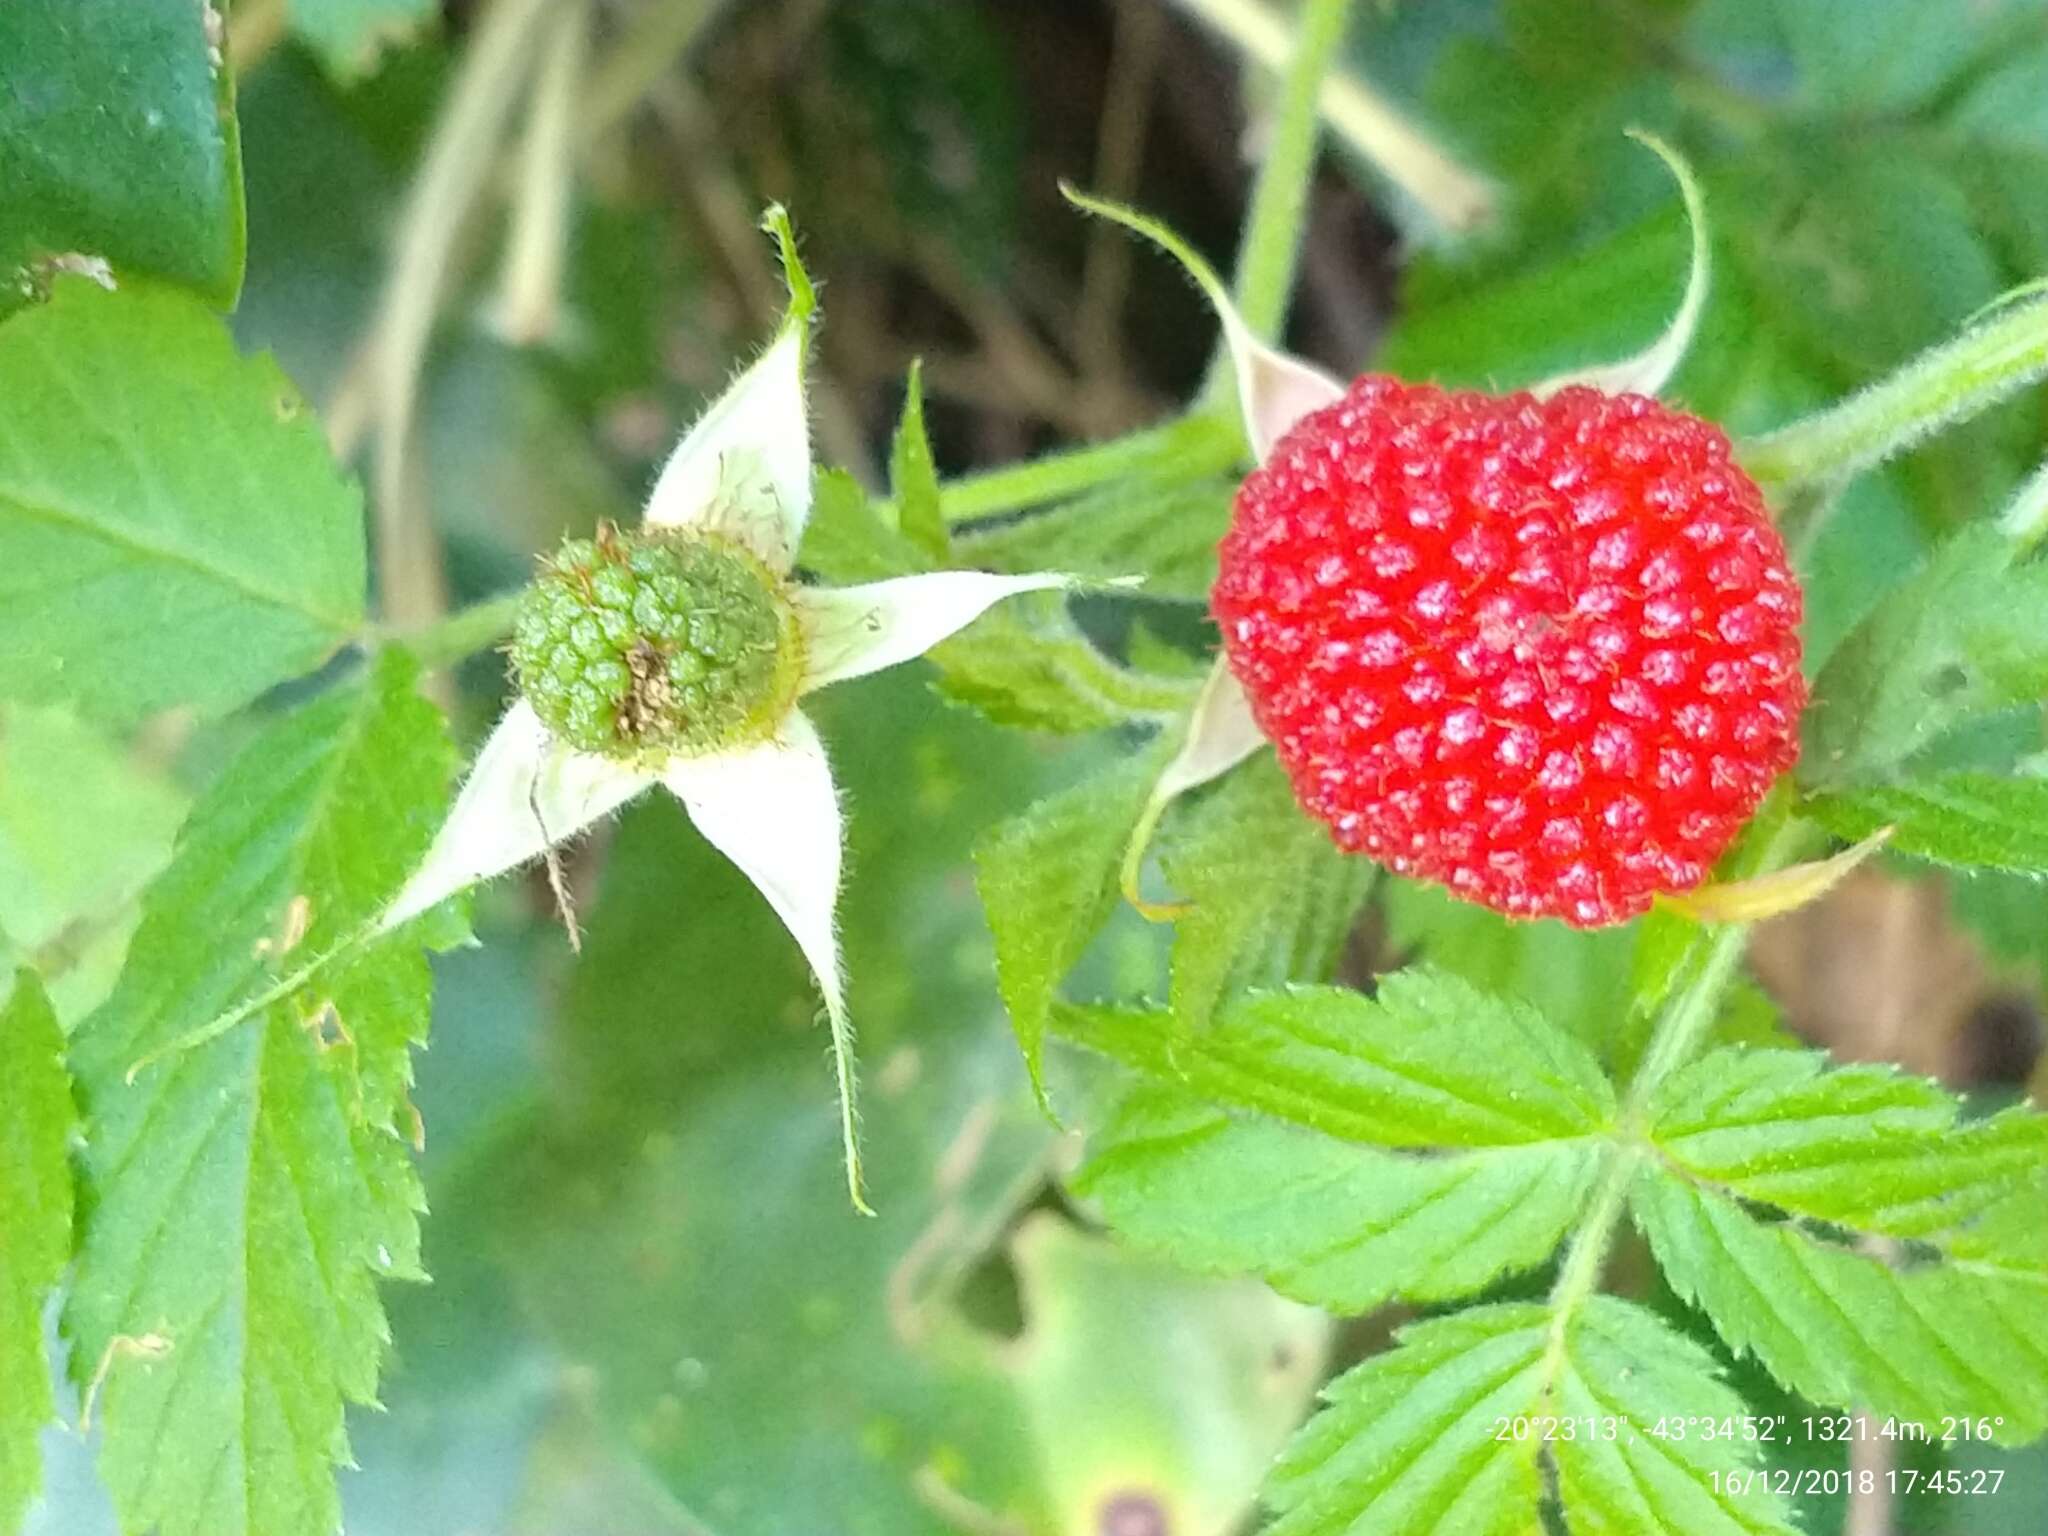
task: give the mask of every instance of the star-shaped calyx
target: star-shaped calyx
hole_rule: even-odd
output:
[[[745,872],[781,916],[815,973],[832,1028],[849,1190],[861,1210],[853,1047],[834,926],[842,853],[841,812],[823,746],[800,704],[808,693],[915,658],[1009,595],[1067,585],[1068,577],[949,571],[831,589],[797,582],[792,570],[812,501],[812,469],[803,376],[814,298],[784,213],[773,209],[764,224],[777,240],[792,296],[787,318],[770,347],[688,431],[659,474],[640,527],[568,542],[544,567],[521,612],[510,652],[522,695],[493,730],[426,857],[377,924],[386,932],[471,886],[537,858],[656,784],[676,796],[704,836]]]

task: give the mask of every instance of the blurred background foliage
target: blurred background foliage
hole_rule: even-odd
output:
[[[1074,1147],[1036,1112],[997,998],[969,850],[993,822],[1129,750],[1114,739],[1066,749],[992,727],[911,672],[827,700],[824,724],[853,807],[844,938],[868,1075],[873,1223],[847,1214],[811,983],[767,906],[667,805],[644,805],[573,856],[591,942],[573,963],[538,878],[480,898],[481,947],[439,960],[432,1048],[421,1063],[432,1287],[397,1289],[384,1413],[352,1416],[357,1472],[343,1479],[352,1536],[754,1536],[798,1532],[1219,1536],[1244,1522],[1260,1474],[1326,1372],[1384,1339],[1394,1316],[1332,1324],[1251,1284],[1192,1279],[1110,1246],[1061,1192]],[[566,96],[576,153],[560,304],[521,310],[501,269],[505,196],[447,216],[446,291],[429,342],[404,493],[432,511],[456,603],[501,592],[564,532],[628,516],[674,434],[763,334],[780,301],[751,217],[770,198],[791,206],[825,292],[817,410],[822,455],[877,491],[914,358],[941,473],[949,478],[1159,421],[1200,388],[1214,326],[1179,274],[1059,201],[1061,176],[1140,204],[1228,262],[1270,98],[1255,31],[1287,16],[1258,0],[648,0],[597,6],[588,70]],[[1622,133],[1638,124],[1681,144],[1706,177],[1718,266],[1712,305],[1674,395],[1741,432],[1767,427],[1864,384],[2048,266],[2048,3],[2022,0],[1360,0],[1308,222],[1290,343],[1327,364],[1502,386],[1639,345],[1667,316],[1683,268],[1684,222],[1668,175]],[[462,0],[242,0],[228,15],[246,181],[247,277],[233,324],[245,348],[272,350],[362,466],[384,386],[361,347],[394,291],[394,235],[484,10]],[[1762,936],[1756,964],[1793,1026],[1849,1055],[1893,1057],[1967,1087],[2037,1085],[2047,897],[2016,878],[1913,885],[1880,870]],[[115,746],[64,715],[17,706],[0,718],[0,963],[33,956],[74,1019],[111,985],[134,905],[231,726]],[[1941,532],[1993,508],[2041,454],[2048,427],[2036,393],[1863,480],[1811,528],[1809,642],[1815,662]],[[1343,960],[1352,980],[1419,952],[1600,1036],[1627,1006],[1632,937],[1519,926],[1387,880]],[[1213,447],[1049,515],[1100,534],[1099,562],[1158,570],[1156,623],[1133,638],[1165,673],[1193,637],[1228,504],[1230,449]],[[1978,1452],[2008,1471],[1997,1499],[1910,1500],[1867,1531],[2030,1533],[2048,1529],[2048,1453]],[[109,1527],[80,1446],[56,1432],[37,1536],[90,1536]],[[1151,985],[1164,938],[1122,913],[1086,958],[1109,991]],[[1364,151],[1359,99],[1426,133],[1458,177]],[[1034,564],[1032,529],[1004,519],[955,531],[963,560]],[[503,676],[488,653],[461,670],[457,722],[473,731],[497,709]],[[1056,1100],[1080,1124],[1097,1085],[1059,1057]],[[508,195],[518,175],[516,114],[486,178]],[[1840,1503],[1806,1505],[1811,1530],[1839,1528]]]

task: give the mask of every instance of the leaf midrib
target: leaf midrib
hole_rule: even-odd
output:
[[[358,619],[336,614],[266,587],[231,567],[213,564],[190,553],[141,538],[127,525],[96,521],[90,514],[46,502],[32,501],[12,491],[0,490],[0,508],[71,529],[134,555],[191,571],[254,601],[315,622],[343,638],[357,627]]]

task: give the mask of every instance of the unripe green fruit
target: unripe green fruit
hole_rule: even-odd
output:
[[[569,540],[546,564],[521,609],[510,651],[520,686],[547,729],[577,749],[614,758],[643,761],[711,752],[767,735],[794,701],[802,674],[802,636],[785,583],[748,550],[716,534],[677,530],[618,531],[606,524],[593,540]]]

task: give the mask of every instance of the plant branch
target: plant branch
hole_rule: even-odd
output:
[[[525,587],[477,602],[428,624],[410,629],[378,627],[366,637],[369,644],[401,644],[431,670],[453,665],[502,640],[511,630],[527,591]]]
[[[1560,1355],[1571,1316],[1595,1291],[1626,1206],[1628,1190],[1646,1151],[1639,1131],[1652,1092],[1694,1056],[1719,1013],[1723,997],[1736,974],[1748,940],[1748,924],[1728,924],[1704,930],[1697,939],[1685,979],[1664,1006],[1619,1112],[1620,1139],[1613,1157],[1571,1239],[1551,1294],[1553,1360]],[[1812,828],[1767,803],[1753,845],[1734,861],[1728,879],[1751,879],[1786,867],[1800,857]]]
[[[2011,308],[1926,353],[1890,377],[1835,406],[1742,446],[1738,455],[1744,467],[1765,489],[1781,493],[1816,482],[1840,481],[1901,452],[1944,427],[1978,413],[2048,373],[2048,302],[2034,301]]]
[[[1295,277],[1320,128],[1320,96],[1350,13],[1350,0],[1308,0],[1289,47],[1284,26],[1275,15],[1248,0],[1187,0],[1191,7],[1239,43],[1253,57],[1277,64],[1276,51],[1287,57],[1280,98],[1267,149],[1254,187],[1238,257],[1235,299],[1249,329],[1262,340],[1274,340],[1283,320]]]

